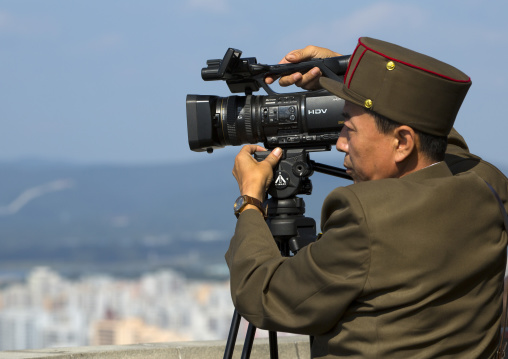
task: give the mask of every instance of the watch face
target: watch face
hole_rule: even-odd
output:
[[[235,212],[240,210],[243,206],[245,202],[245,200],[243,196],[240,196],[236,201],[234,205],[234,210]]]

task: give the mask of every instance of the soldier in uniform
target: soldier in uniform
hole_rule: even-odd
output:
[[[319,84],[332,93],[346,100],[344,111],[345,123],[337,143],[337,149],[345,154],[344,165],[354,180],[354,185],[337,188],[328,195],[323,204],[321,223],[322,235],[319,240],[303,248],[294,257],[282,257],[264,220],[263,200],[282,150],[276,149],[262,162],[255,161],[251,155],[261,147],[253,145],[244,146],[237,156],[233,171],[242,195],[235,209],[239,221],[225,257],[230,270],[232,299],[239,313],[258,328],[311,335],[315,337],[311,349],[313,358],[432,358],[436,357],[489,358],[497,354],[507,237],[497,201],[485,181],[471,171],[454,176],[444,161],[446,142],[461,104],[471,84],[469,77],[448,64],[399,46],[371,38],[360,38],[343,83],[320,77]]]

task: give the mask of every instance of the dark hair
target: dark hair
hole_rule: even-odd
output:
[[[445,153],[447,146],[447,137],[431,135],[412,128],[420,139],[420,151],[430,159],[436,161],[440,161],[444,160]],[[386,134],[395,130],[400,124],[392,120],[373,111],[367,110],[374,117],[377,128],[381,133]]]

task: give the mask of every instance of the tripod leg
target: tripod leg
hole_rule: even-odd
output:
[[[235,309],[234,311],[230,329],[223,359],[232,359],[234,349],[240,323],[241,319],[241,317],[239,313]]]
[[[246,335],[243,349],[241,359],[246,359],[250,358],[250,356],[253,344],[255,334],[256,330],[256,327],[250,323],[249,324],[248,329]]]
[[[277,333],[273,331],[269,331],[269,339],[270,355],[270,359],[278,359],[278,348],[277,337]]]

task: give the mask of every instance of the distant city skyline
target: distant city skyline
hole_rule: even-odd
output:
[[[260,1],[255,5],[227,0],[187,0],[171,2],[157,0],[63,1],[0,0],[0,162],[27,159],[63,160],[69,162],[142,164],[204,160],[206,155],[188,150],[185,107],[186,94],[231,96],[224,82],[202,82],[200,71],[208,59],[221,58],[229,46],[242,50],[245,57],[256,57],[260,63],[276,63],[289,51],[310,44],[327,47],[346,54],[352,52],[359,36],[370,36],[400,44],[450,63],[471,76],[473,85],[459,114],[456,127],[466,139],[472,151],[499,166],[508,166],[505,154],[508,125],[500,108],[508,91],[508,70],[505,62],[508,50],[508,3],[499,1],[483,2],[479,0],[455,1],[381,1],[345,2],[322,1],[316,4],[301,1],[285,2]],[[228,148],[217,152],[214,156],[233,156],[239,148]],[[334,152],[327,157],[340,165],[342,156]],[[283,91],[298,91],[294,88]]]
[[[27,276],[26,281],[3,286],[0,290],[0,351],[76,346],[133,344],[141,342],[153,342],[195,340],[226,340],[234,309],[231,299],[228,281],[207,281],[189,280],[180,274],[171,270],[161,270],[144,274],[139,277],[128,280],[104,275],[89,276],[73,280],[67,279],[49,267],[36,267]]]

